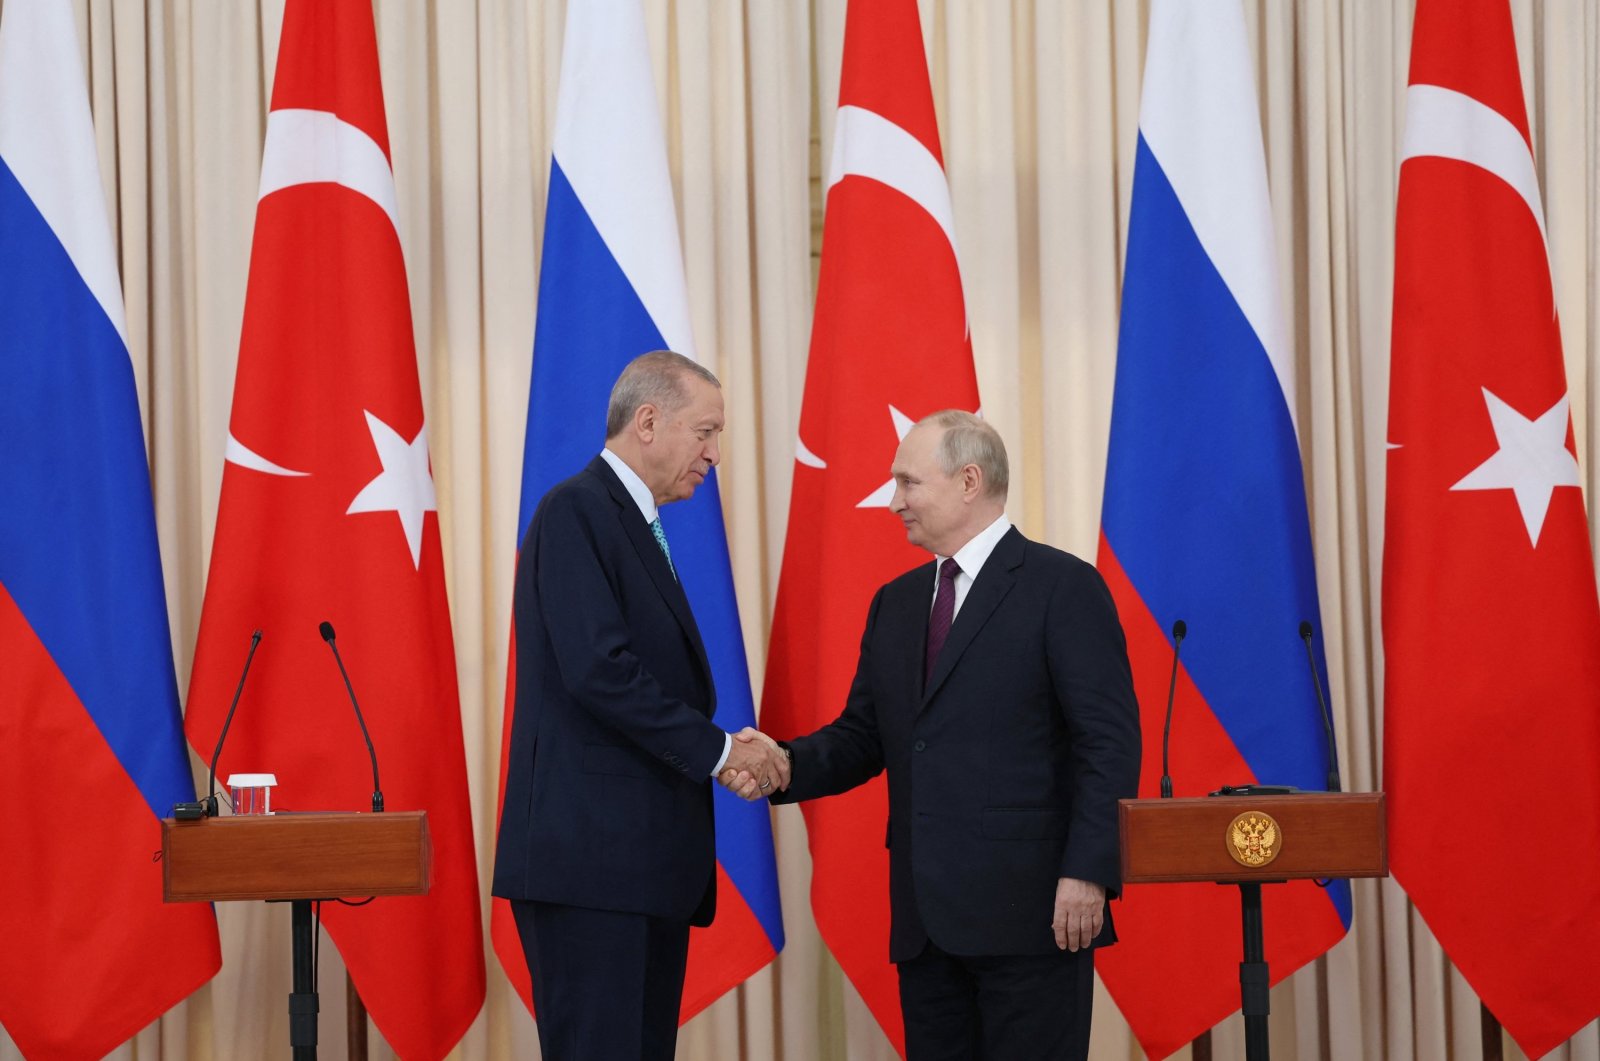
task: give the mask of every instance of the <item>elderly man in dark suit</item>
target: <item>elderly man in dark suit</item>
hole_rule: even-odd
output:
[[[1093,949],[1115,940],[1107,902],[1120,888],[1116,801],[1136,795],[1141,738],[1124,637],[1109,591],[1093,566],[1065,552],[1028,540],[1005,518],[1008,468],[1003,443],[991,426],[967,412],[947,411],[925,418],[904,437],[891,468],[896,486],[891,508],[902,520],[909,540],[936,559],[884,585],[870,604],[855,678],[838,720],[787,745],[794,759],[790,783],[774,803],[836,795],[888,770],[891,927],[888,957],[897,964],[910,1061],[1082,1058],[1087,1052],[1093,981]],[[753,775],[728,770],[721,779],[745,795],[757,784]]]
[[[788,762],[768,742],[734,740],[711,722],[716,699],[708,659],[656,513],[659,505],[688,498],[717,462],[724,415],[720,384],[710,372],[683,356],[661,350],[638,357],[621,373],[609,400],[606,447],[582,472],[550,489],[536,510],[520,552],[514,597],[517,662],[516,702],[492,893],[510,899],[532,976],[541,1052],[546,1061],[632,1061],[673,1058],[690,926],[710,924],[715,906],[715,863],[711,780],[723,767],[739,772],[758,793],[788,783]]]

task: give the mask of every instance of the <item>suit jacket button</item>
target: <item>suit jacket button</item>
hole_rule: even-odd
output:
[[[925,750],[926,745],[924,741],[919,739],[913,744],[914,751],[921,752]]]

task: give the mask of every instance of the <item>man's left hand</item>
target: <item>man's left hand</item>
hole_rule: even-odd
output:
[[[1060,878],[1056,891],[1052,927],[1058,948],[1075,952],[1089,947],[1102,928],[1105,890],[1100,884],[1069,878]]]

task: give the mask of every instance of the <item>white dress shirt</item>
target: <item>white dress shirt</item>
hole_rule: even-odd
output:
[[[995,521],[977,534],[953,554],[960,570],[954,581],[956,595],[952,623],[958,613],[976,577],[998,543],[1013,525],[1003,512]],[[945,557],[936,554],[934,578],[934,595],[930,597],[930,612],[938,586],[938,571]]]
[[[620,457],[608,448],[601,450],[601,456],[616,473],[631,497],[638,507],[647,525],[658,518],[658,509],[650,490],[639,475]]]
[[[603,448],[600,455],[616,473],[631,497],[638,507],[647,525],[652,523],[659,517],[658,508],[650,490],[641,478],[623,459],[608,448]],[[721,771],[731,752],[732,736],[725,733],[724,750],[710,776],[714,777]]]

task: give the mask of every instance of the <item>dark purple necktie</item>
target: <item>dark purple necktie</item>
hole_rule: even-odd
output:
[[[961,569],[953,558],[947,558],[940,564],[937,589],[929,619],[926,660],[925,665],[925,689],[931,678],[937,658],[945,643],[952,624],[956,599],[955,580]]]

